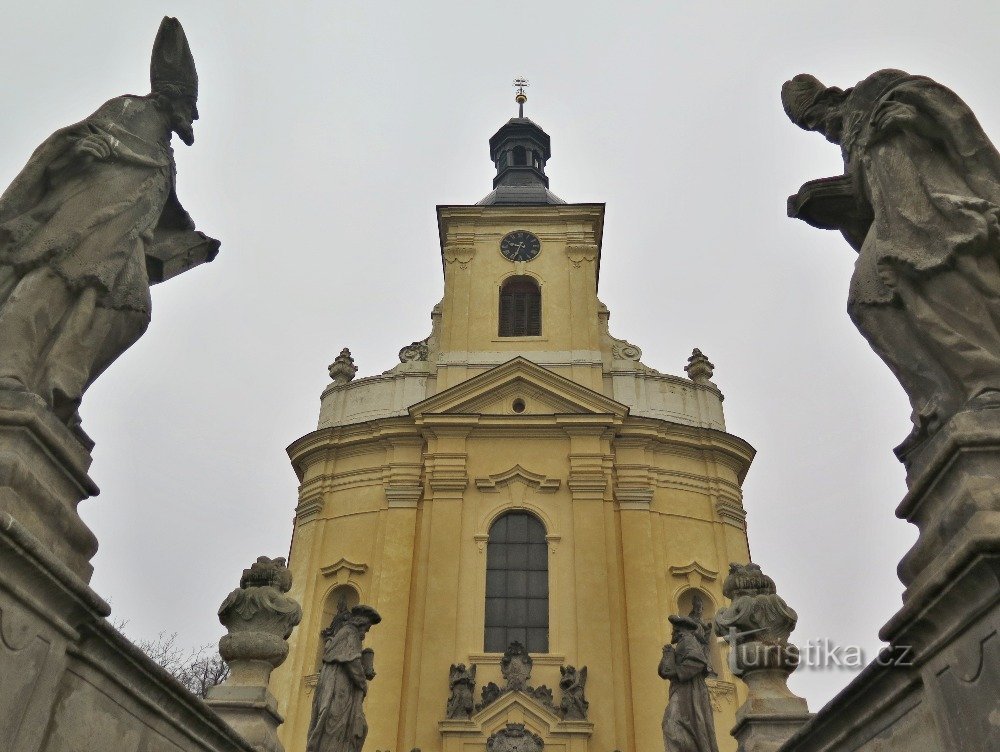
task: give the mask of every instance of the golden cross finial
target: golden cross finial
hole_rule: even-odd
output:
[[[523,105],[528,100],[524,90],[529,84],[528,80],[522,76],[514,79],[513,85],[516,87],[515,101],[519,104],[519,118],[523,118]]]

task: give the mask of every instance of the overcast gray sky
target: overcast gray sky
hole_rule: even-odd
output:
[[[785,218],[785,199],[805,180],[841,172],[838,148],[789,124],[779,104],[779,85],[797,72],[811,72],[829,84],[848,86],[883,66],[929,75],[959,92],[992,136],[999,137],[997,3],[865,2],[272,2],[10,2],[2,14],[5,40],[0,49],[4,116],[0,180],[6,186],[49,132],[83,118],[114,95],[147,92],[149,50],[162,14],[177,15],[185,26],[202,80],[194,147],[176,143],[179,197],[201,229],[224,243],[217,261],[156,287],[150,331],[88,392],[82,411],[86,429],[97,442],[92,475],[103,493],[79,508],[101,541],[93,584],[137,638],[172,632],[191,645],[218,639],[217,606],[257,554],[286,554],[297,485],[283,448],[315,427],[328,362],[349,345],[363,377],[392,367],[400,347],[429,333],[429,312],[442,290],[434,206],[477,202],[492,186],[487,140],[515,112],[510,81],[517,74],[531,79],[526,112],[552,135],[551,188],[569,202],[608,202],[599,296],[612,309],[611,332],[641,347],[648,365],[677,374],[695,345],[715,361],[729,428],[759,450],[744,487],[752,553],[801,617],[793,640],[877,648],[876,632],[900,604],[895,565],[916,533],[892,513],[904,493],[903,474],[890,449],[907,434],[909,409],[902,391],[846,318],[845,303],[854,254],[841,238]],[[815,710],[847,682],[852,671],[800,670],[791,682]]]

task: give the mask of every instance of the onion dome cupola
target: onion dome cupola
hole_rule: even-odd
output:
[[[527,80],[521,78],[514,80],[517,91],[515,99],[519,106],[518,117],[511,119],[492,136],[489,142],[491,159],[496,167],[497,173],[493,181],[494,190],[477,204],[481,205],[497,205],[564,204],[565,202],[548,190],[549,180],[545,173],[545,166],[551,155],[550,138],[539,125],[524,116],[524,104],[527,98],[524,92]]]

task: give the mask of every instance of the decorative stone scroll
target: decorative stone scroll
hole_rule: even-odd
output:
[[[622,360],[639,362],[642,356],[642,352],[640,348],[623,339],[618,338],[608,335],[612,342],[612,355],[615,360]]]
[[[429,342],[430,336],[420,341],[414,342],[402,348],[399,352],[398,356],[401,363],[416,361],[427,361],[429,356]]]

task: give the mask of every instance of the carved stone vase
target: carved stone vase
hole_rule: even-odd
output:
[[[219,620],[229,630],[219,643],[220,654],[230,667],[230,674],[226,682],[209,690],[207,700],[225,721],[261,752],[282,752],[283,748],[277,738],[276,729],[284,721],[278,713],[275,699],[268,689],[268,681],[272,670],[283,663],[288,653],[287,639],[301,619],[301,608],[295,600],[286,595],[292,581],[284,559],[261,557],[250,568],[244,571],[239,587],[227,596],[219,610]]]

